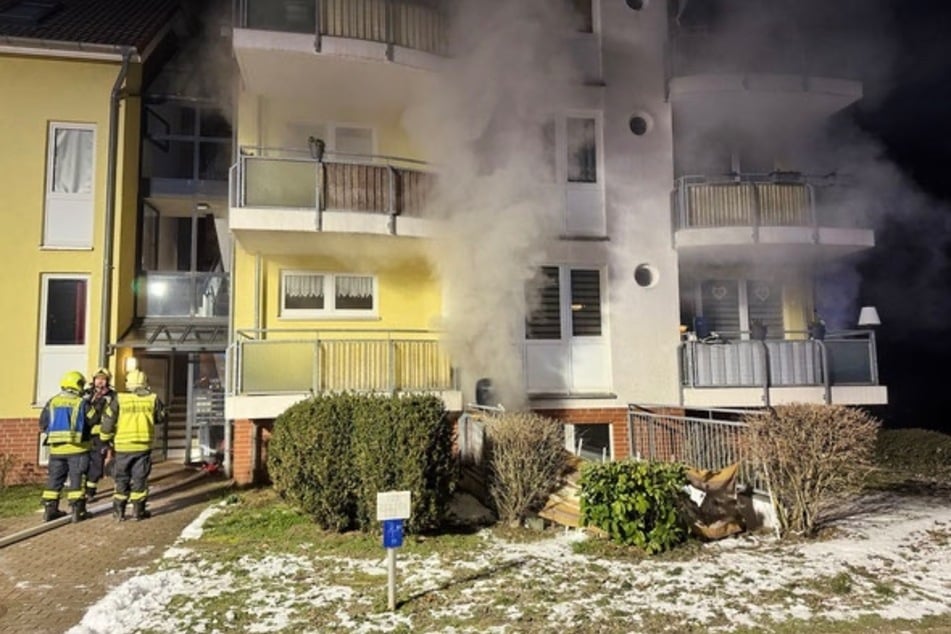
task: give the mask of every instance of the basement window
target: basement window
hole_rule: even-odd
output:
[[[607,423],[591,423],[587,424],[570,424],[565,426],[566,448],[572,453],[585,460],[596,462],[606,462],[612,460],[611,437],[611,425]]]
[[[0,12],[0,22],[23,25],[36,25],[40,23],[50,15],[60,8],[61,3],[57,1],[24,0],[12,4]]]

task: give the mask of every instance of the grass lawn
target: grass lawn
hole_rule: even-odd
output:
[[[0,488],[0,518],[4,518],[27,515],[36,511],[40,508],[40,501],[43,485],[17,485]]]

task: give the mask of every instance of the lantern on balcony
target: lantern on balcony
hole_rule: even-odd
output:
[[[881,321],[878,314],[876,307],[872,306],[863,306],[860,310],[858,321],[858,326],[863,327],[872,327],[881,325]]]

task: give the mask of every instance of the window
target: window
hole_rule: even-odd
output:
[[[784,331],[782,288],[780,283],[764,280],[711,279],[700,282],[700,293],[701,311],[707,328],[726,337],[737,337],[750,331],[751,326],[755,321],[765,326],[767,336],[771,338],[783,337]]]
[[[43,245],[48,247],[71,248],[91,248],[93,235],[93,192],[94,170],[95,126],[80,126],[54,123],[50,125],[47,155],[47,179]]]
[[[527,289],[528,312],[525,324],[525,366],[528,389],[533,393],[601,393],[609,390],[611,382],[608,344],[605,332],[602,303],[604,294],[601,269],[592,268],[575,268],[568,266],[548,266],[542,268],[534,284]]]
[[[312,124],[293,123],[288,125],[288,147],[311,151],[308,141],[311,137],[324,141],[326,152],[337,153],[344,155],[371,156],[376,153],[374,129],[370,127],[330,123]]]
[[[587,461],[605,462],[611,460],[612,456],[611,441],[611,425],[607,423],[596,423],[592,424],[573,424],[565,426],[566,448],[572,453]]]
[[[288,318],[351,317],[368,317],[377,315],[377,290],[376,279],[370,276],[308,272],[282,272],[282,291],[281,316]]]
[[[76,370],[84,371],[88,366],[88,276],[76,276],[49,274],[43,276],[40,317],[40,335],[38,345],[38,372],[36,402],[42,404],[57,392],[60,377],[67,371]]]
[[[574,183],[592,183],[597,182],[596,136],[596,122],[594,118],[585,118],[569,117],[566,122],[567,158],[567,181]]]

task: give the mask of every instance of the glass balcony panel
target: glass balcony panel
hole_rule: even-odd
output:
[[[203,273],[147,272],[140,276],[137,286],[137,311],[139,317],[178,317],[182,318],[227,317],[229,310],[228,283],[228,273]]]
[[[260,207],[316,208],[317,204],[316,190],[317,182],[316,162],[251,157],[244,159],[245,206]]]
[[[315,382],[314,376],[316,347],[313,341],[254,341],[245,343],[241,348],[241,383],[244,393],[263,393],[306,392],[313,389]]]
[[[851,383],[862,384],[875,383],[875,378],[873,374],[872,353],[869,341],[864,339],[827,341],[826,345],[828,356],[830,376],[833,384],[847,384]]]
[[[246,0],[244,24],[245,28],[300,33],[316,33],[315,14],[315,0]]]

